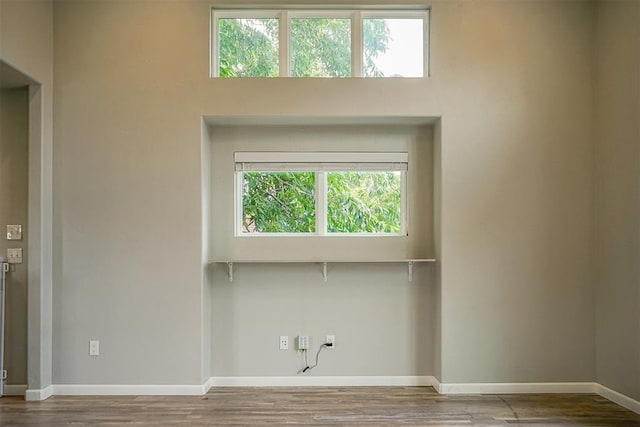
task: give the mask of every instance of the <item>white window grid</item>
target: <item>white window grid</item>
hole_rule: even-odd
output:
[[[269,152],[235,152],[235,156],[234,228],[236,237],[389,237],[408,236],[407,183],[408,153],[355,153],[351,152],[333,153],[302,152],[296,153]],[[401,210],[400,231],[396,233],[360,233],[328,232],[326,223],[327,215],[327,171],[347,171],[378,172],[392,171],[400,171]],[[280,233],[274,232],[262,233],[258,232],[248,233],[243,232],[243,188],[245,168],[237,166],[244,163],[258,165],[245,170],[257,172],[264,171],[314,172],[316,176],[315,195],[316,231],[309,233]],[[337,164],[334,160],[338,157],[354,160],[359,158],[361,162],[353,162],[351,167],[328,167],[326,171],[322,167],[323,162]],[[294,160],[306,160],[308,164],[304,167],[295,166],[303,164]],[[272,164],[278,166],[261,168],[260,164]],[[315,159],[314,165],[309,166],[311,157]],[[381,159],[393,160],[381,163]]]
[[[363,20],[368,18],[409,19],[423,19],[423,77],[429,77],[430,42],[429,33],[430,9],[418,10],[299,10],[292,9],[284,10],[272,10],[268,9],[256,10],[243,9],[239,10],[223,9],[211,9],[211,40],[210,77],[219,77],[219,52],[218,23],[219,19],[255,19],[274,18],[279,20],[279,77],[291,77],[290,68],[290,35],[291,19],[300,18],[339,18],[351,20],[351,77],[364,77],[362,72],[363,54]]]

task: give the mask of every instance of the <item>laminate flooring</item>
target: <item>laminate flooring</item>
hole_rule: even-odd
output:
[[[460,395],[456,396],[440,395],[431,387],[316,387],[312,388],[215,388],[204,396],[114,396],[78,397],[56,396],[42,402],[26,402],[20,397],[5,397],[0,399],[0,426],[106,426],[129,425],[171,426],[280,426],[289,425],[342,426],[526,426],[611,426],[640,427],[640,416],[597,395],[585,394]]]

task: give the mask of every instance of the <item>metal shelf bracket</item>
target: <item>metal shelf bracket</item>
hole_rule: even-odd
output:
[[[233,262],[227,262],[227,270],[229,281],[229,282],[233,282]]]

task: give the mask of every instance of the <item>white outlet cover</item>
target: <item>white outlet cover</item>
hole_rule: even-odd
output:
[[[89,355],[92,356],[97,356],[100,354],[99,345],[99,341],[97,340],[90,340],[89,343]]]
[[[11,264],[19,264],[23,262],[22,259],[22,248],[7,248],[7,262]]]
[[[6,232],[7,240],[22,240],[22,226],[20,225],[7,225],[6,228]]]
[[[287,336],[280,336],[279,339],[279,349],[282,350],[288,350],[289,348],[289,337]]]
[[[332,345],[331,347],[327,347],[327,349],[333,349],[335,348],[336,342],[335,335],[326,335],[325,343],[331,343]]]

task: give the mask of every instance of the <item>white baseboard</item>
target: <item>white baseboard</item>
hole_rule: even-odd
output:
[[[213,377],[209,377],[202,387],[203,387],[203,393],[201,394],[206,394],[214,385],[214,379]]]
[[[596,390],[597,394],[617,404],[638,414],[640,414],[640,401],[633,399],[629,397],[600,384],[597,384]]]
[[[307,386],[311,387],[316,386],[428,386],[433,386],[437,380],[432,376],[287,376],[281,377],[266,376],[262,377],[211,377],[213,387],[264,387]]]
[[[597,387],[597,383],[589,382],[568,382],[564,383],[441,383],[437,389],[440,394],[515,394],[538,393],[596,393]]]
[[[54,387],[51,385],[41,389],[27,389],[25,393],[25,400],[30,401],[39,401],[46,400],[54,394]]]
[[[6,396],[24,396],[27,389],[27,385],[7,385],[5,384],[3,388],[3,395]]]
[[[98,385],[58,384],[54,385],[54,395],[78,396],[99,395],[176,395],[198,396],[206,393],[206,383],[201,385]]]

